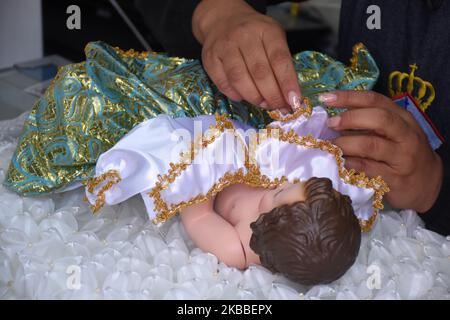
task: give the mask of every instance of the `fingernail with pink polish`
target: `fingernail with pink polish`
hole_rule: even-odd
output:
[[[333,93],[323,93],[318,96],[318,99],[320,102],[327,103],[335,102],[337,99],[337,95]]]
[[[286,108],[283,108],[279,109],[279,110],[282,115],[286,115],[290,113],[289,111],[290,110]]]
[[[264,109],[267,109],[268,107],[268,103],[265,101],[264,101],[260,103],[259,106]]]
[[[335,117],[328,118],[327,121],[327,126],[331,128],[334,128],[338,126],[341,120],[341,117],[339,116],[333,116]]]
[[[289,103],[293,110],[295,110],[301,107],[300,97],[299,96],[296,92],[292,91],[291,90],[288,94],[288,97]]]

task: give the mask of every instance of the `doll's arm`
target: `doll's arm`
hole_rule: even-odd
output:
[[[187,232],[195,244],[204,251],[212,253],[222,262],[232,267],[243,269],[246,265],[246,258],[240,238],[235,228],[226,220],[214,211],[213,206],[214,200],[212,199],[205,202],[187,207],[181,211],[181,220]]]

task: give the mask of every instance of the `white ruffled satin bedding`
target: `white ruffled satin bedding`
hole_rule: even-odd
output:
[[[411,211],[396,212],[390,211],[381,212],[371,232],[363,235],[361,249],[356,263],[342,278],[328,285],[309,287],[298,286],[277,275],[273,275],[262,267],[252,267],[245,271],[239,271],[218,263],[216,258],[195,248],[187,236],[178,218],[172,219],[159,230],[155,229],[148,216],[146,208],[140,197],[135,196],[115,206],[105,207],[98,215],[93,216],[83,199],[84,192],[82,188],[46,197],[32,198],[21,197],[0,186],[0,299],[106,299],[319,299],[450,299],[450,237],[446,238],[425,229],[418,215]],[[12,121],[0,121],[0,180],[3,180],[25,116]]]

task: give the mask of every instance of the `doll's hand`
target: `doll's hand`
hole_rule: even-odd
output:
[[[197,7],[194,13],[192,21],[193,32],[199,42],[203,44],[202,57],[203,66],[212,80],[221,92],[231,99],[237,101],[244,100],[267,109],[276,109],[285,108],[284,112],[289,111],[295,100],[299,101],[300,91],[296,74],[284,31],[275,20],[256,11],[242,0],[203,0]]]
[[[439,156],[431,149],[426,136],[411,114],[397,105],[387,97],[371,91],[338,91],[322,95],[318,98],[327,106],[340,107],[345,107],[349,110],[328,120],[328,126],[338,131],[351,130],[370,130],[360,134],[345,135],[335,139],[334,143],[342,149],[346,160],[346,167],[365,172],[369,177],[380,176],[386,181],[391,190],[386,196],[390,204],[397,208],[407,208],[422,212],[429,210],[436,200],[439,193],[443,176],[442,162]]]

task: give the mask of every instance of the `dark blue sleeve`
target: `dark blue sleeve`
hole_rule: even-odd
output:
[[[442,160],[444,169],[443,183],[442,184],[440,193],[437,200],[434,205],[429,211],[424,213],[420,215],[424,221],[427,228],[443,235],[450,235],[450,150],[449,143],[445,142],[437,151],[440,156]]]
[[[159,1],[137,0],[136,6],[142,17],[152,36],[164,51],[172,55],[191,58],[196,58],[200,57],[201,51],[201,46],[194,37],[192,33],[191,21],[193,13],[200,0],[171,0]]]

